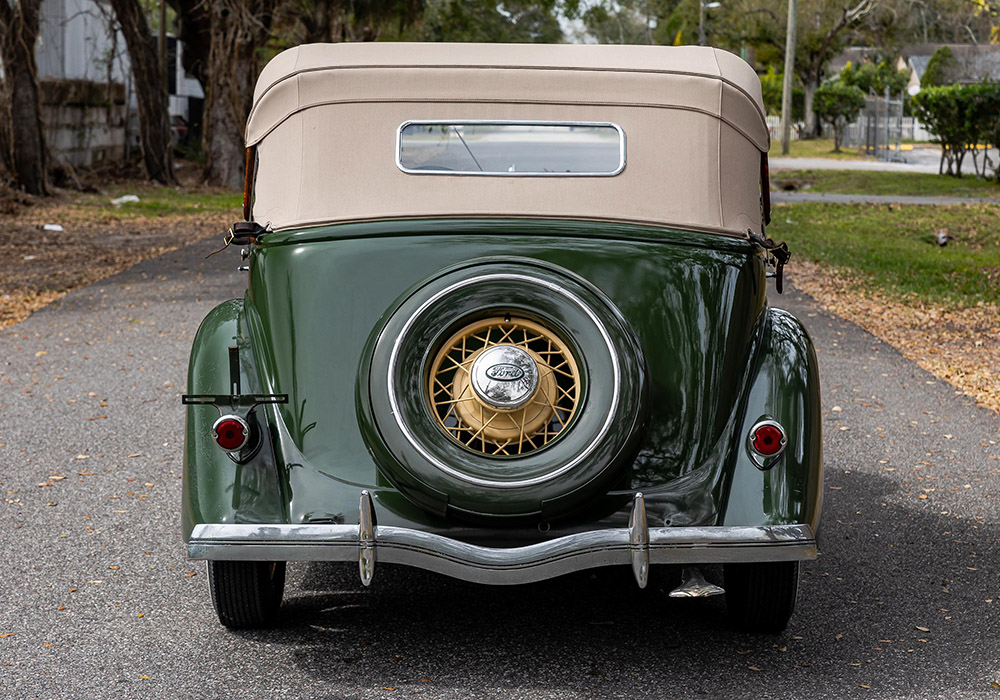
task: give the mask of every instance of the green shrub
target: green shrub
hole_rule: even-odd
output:
[[[823,84],[818,88],[815,94],[813,106],[816,114],[819,119],[831,125],[834,131],[834,151],[839,152],[842,133],[845,126],[856,119],[861,110],[865,107],[865,96],[861,89],[856,86],[846,84],[840,80]]]
[[[978,161],[978,145],[997,145],[1000,140],[1000,82],[985,82],[971,85],[953,85],[923,88],[914,98],[914,112],[942,147],[942,158],[939,172],[960,177],[965,156],[971,151],[977,174],[981,172]],[[986,176],[991,164],[986,153],[981,173]],[[1000,164],[996,164],[994,175],[1000,181]]]
[[[921,80],[921,88],[947,85],[953,82],[960,67],[949,46],[942,46],[936,50],[929,61]]]
[[[783,75],[776,72],[772,65],[766,73],[760,76],[763,97],[766,113],[773,116],[780,116],[783,90]],[[792,122],[799,122],[804,120],[804,92],[797,77],[793,79],[792,104],[792,113],[791,118]]]

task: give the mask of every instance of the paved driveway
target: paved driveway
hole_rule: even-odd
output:
[[[203,260],[217,242],[211,241],[146,263],[77,293],[0,333],[0,489],[0,539],[7,573],[0,594],[0,696],[15,698],[692,698],[987,698],[999,694],[990,683],[1000,681],[1000,599],[997,498],[1000,493],[1000,421],[866,333],[819,310],[796,292],[773,298],[805,319],[820,350],[825,407],[826,485],[821,557],[803,571],[799,607],[786,634],[775,637],[739,634],[726,628],[721,600],[677,601],[666,598],[655,576],[648,590],[638,592],[628,571],[597,571],[518,588],[482,588],[430,574],[382,566],[371,589],[362,589],[353,566],[316,564],[292,566],[282,626],[271,631],[231,633],[218,626],[211,608],[203,564],[186,561],[179,533],[183,385],[187,350],[200,318],[217,302],[238,294],[242,283],[234,253]]]

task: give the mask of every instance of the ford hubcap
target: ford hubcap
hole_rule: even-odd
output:
[[[471,377],[471,385],[477,396],[490,407],[497,409],[516,409],[530,401],[538,387],[538,370],[537,365],[526,350],[511,345],[499,345],[489,348],[481,353],[472,366]]]

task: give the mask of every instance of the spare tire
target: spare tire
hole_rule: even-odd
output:
[[[470,262],[444,271],[405,295],[384,317],[362,378],[362,398],[375,430],[366,435],[388,481],[414,502],[438,513],[483,520],[536,518],[550,520],[573,512],[628,478],[645,420],[645,368],[638,342],[621,313],[601,291],[570,271],[537,260],[505,258]]]

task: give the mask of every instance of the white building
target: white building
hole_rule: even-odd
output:
[[[55,161],[68,163],[74,166],[88,166],[103,161],[124,159],[130,149],[138,146],[135,88],[131,71],[126,43],[121,32],[113,29],[117,24],[110,4],[101,0],[43,0],[41,6],[40,35],[36,50],[43,116],[48,148]],[[170,90],[169,107],[171,117],[181,117],[174,134],[179,138],[187,131],[199,134],[204,94],[197,80],[185,74],[181,62],[181,46],[171,37],[168,41],[168,59],[173,71],[167,76]],[[189,129],[181,127],[186,122]]]

